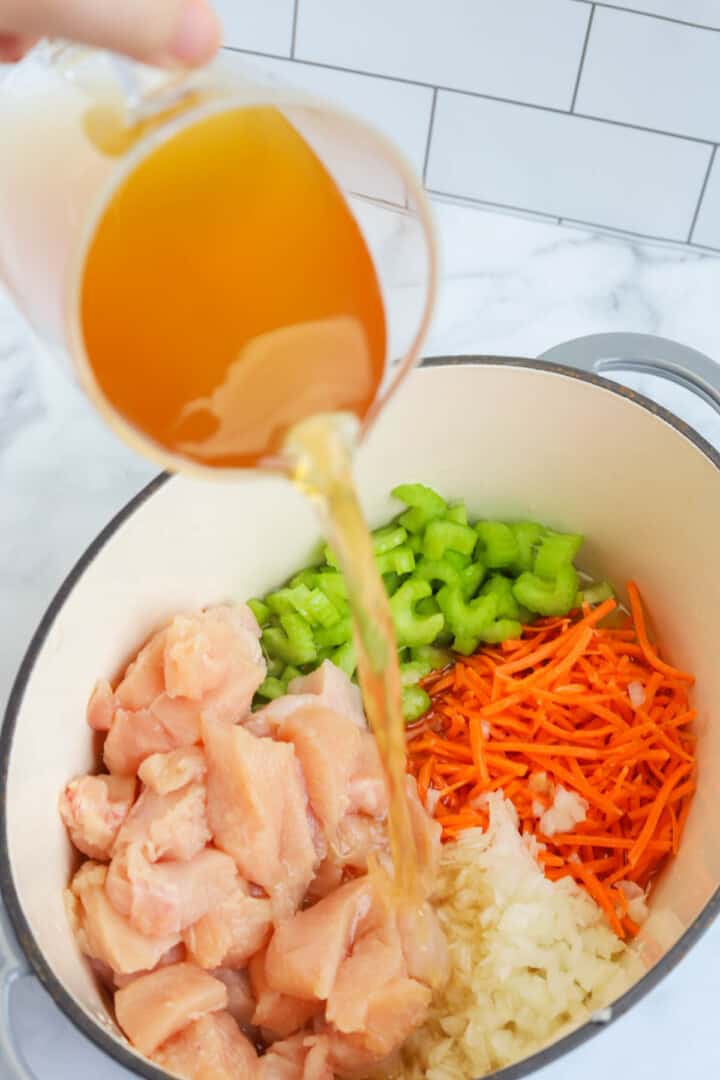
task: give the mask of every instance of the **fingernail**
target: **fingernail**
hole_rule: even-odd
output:
[[[186,64],[197,64],[210,58],[219,46],[219,27],[215,16],[205,0],[190,0],[186,4],[174,37],[169,48],[170,55],[176,61]]]

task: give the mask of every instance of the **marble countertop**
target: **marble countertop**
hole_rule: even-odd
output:
[[[426,354],[474,353],[533,357],[556,344],[586,334],[610,331],[646,332],[672,338],[720,360],[720,259],[677,248],[649,245],[621,236],[592,233],[455,205],[440,205],[437,211],[444,255],[442,294]],[[6,616],[0,627],[0,702],[5,699],[25,648],[49,600],[74,562],[107,521],[156,471],[123,446],[103,426],[76,389],[23,325],[7,296],[0,293],[0,594]],[[715,1030],[720,988],[720,922],[654,992],[599,1037],[539,1074],[544,1080],[600,1080],[610,1075],[641,1080],[698,1080],[720,1074],[720,1043]],[[23,978],[16,985],[10,1008],[17,1036],[37,1080],[121,1080],[131,1075],[109,1062],[68,1025],[32,978]],[[682,388],[643,375],[621,380],[672,409],[720,449],[720,417]]]

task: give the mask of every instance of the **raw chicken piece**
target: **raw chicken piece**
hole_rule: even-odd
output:
[[[59,807],[61,816],[69,831],[72,841],[76,848],[92,859],[99,860],[109,859],[111,850],[119,831],[131,809],[135,794],[135,779],[102,775],[81,777],[68,784],[60,799]]]
[[[254,1025],[261,1028],[268,1041],[286,1038],[304,1027],[314,1017],[322,1011],[322,1003],[318,1001],[304,1001],[275,991],[269,987],[265,971],[266,949],[255,955],[250,962],[249,971],[252,989],[256,1004],[252,1019]]]
[[[208,610],[196,615],[180,615],[150,640],[130,665],[115,692],[116,707],[105,747],[105,761],[110,771],[122,775],[133,775],[148,756],[195,744],[200,739],[200,720],[202,714],[235,722],[245,718],[255,691],[264,677],[266,668],[258,638],[259,630],[254,622],[254,630],[248,628],[253,617],[249,610],[223,607]],[[105,713],[99,710],[97,723],[105,722]]]
[[[210,969],[221,967],[244,968],[251,957],[268,942],[272,929],[272,907],[269,900],[250,896],[244,882],[240,881],[230,896],[187,929],[183,935],[190,957],[203,968]]]
[[[310,805],[329,843],[334,839],[339,823],[349,808],[348,784],[360,750],[361,733],[352,721],[328,707],[316,704],[302,706],[285,717],[276,727],[275,738],[293,745],[305,779]]]
[[[123,849],[113,858],[107,877],[106,888],[109,899],[119,913],[127,918],[140,933],[155,936],[179,934],[219,904],[234,892],[238,881],[236,868],[231,858],[221,852],[208,848],[187,862],[149,863],[136,846]]]
[[[411,909],[397,912],[397,921],[407,973],[410,977],[419,981],[432,988],[442,988],[447,982],[450,975],[450,957],[446,938],[435,911],[430,904],[425,903],[419,911]]]
[[[313,900],[321,899],[339,886],[347,876],[367,872],[369,853],[386,854],[389,850],[389,843],[385,823],[377,819],[358,814],[347,814],[339,823],[334,840],[330,845],[328,854],[320,865],[308,891],[308,897]]]
[[[298,709],[307,706],[324,706],[338,713],[362,730],[367,730],[360,692],[343,671],[330,661],[325,659],[318,669],[306,676],[300,676],[289,683],[288,694],[276,699],[253,714],[248,723],[254,733],[261,735],[272,735],[279,724]]]
[[[333,1080],[333,1075],[328,1062],[329,1044],[325,1037],[304,1033],[300,1033],[293,1037],[274,1044],[271,1048],[259,1061],[258,1080]]]
[[[147,707],[164,691],[164,652],[167,629],[162,629],[152,636],[129,665],[115,692],[116,703],[122,708],[133,711]]]
[[[114,1000],[117,1023],[136,1048],[145,1055],[152,1055],[159,1046],[175,1035],[190,1023],[207,1013],[225,1009],[228,997],[225,984],[190,963],[181,963],[162,968],[138,979],[123,989],[116,992]]]
[[[199,853],[211,839],[207,821],[205,784],[191,783],[164,796],[147,789],[143,792],[118,833],[114,849],[116,854],[125,847],[134,844],[150,863],[165,859],[189,860]]]
[[[316,670],[307,675],[297,677],[289,683],[288,690],[291,695],[313,695],[319,698],[323,704],[351,720],[355,725],[363,730],[367,729],[360,690],[350,679],[347,674],[329,660],[325,660]]]
[[[170,697],[202,701],[204,710],[210,710],[214,717],[235,722],[243,719],[250,708],[253,696],[266,674],[266,667],[259,641],[259,628],[251,612],[243,605],[236,608],[227,607],[211,608],[198,615],[176,616],[168,628],[164,654],[165,689]]]
[[[256,1004],[252,991],[249,977],[247,971],[237,971],[225,968],[220,968],[210,972],[214,977],[224,983],[228,992],[227,1010],[244,1033],[250,1038],[255,1036],[255,1030],[252,1020]]]
[[[203,735],[208,764],[208,820],[217,846],[233,857],[242,875],[260,885],[270,895],[276,919],[291,915],[298,907],[314,874],[317,859],[308,814],[307,797],[292,746],[257,737],[243,728],[203,717]]]
[[[350,950],[361,921],[370,914],[375,899],[371,883],[366,877],[344,885],[312,907],[298,913],[278,926],[269,944],[266,958],[265,973],[270,987],[282,993],[305,1000],[326,1000],[331,992],[341,963]]]
[[[113,714],[117,704],[110,683],[105,678],[96,683],[88,703],[86,714],[87,723],[94,731],[105,732],[109,731],[112,723]]]
[[[388,815],[388,798],[385,778],[375,738],[370,732],[362,733],[360,751],[349,783],[349,809],[351,813],[361,813],[382,819]]]
[[[107,867],[93,862],[86,862],[77,873],[66,895],[71,923],[74,927],[79,946],[86,955],[105,964],[116,973],[127,974],[154,969],[168,951],[180,942],[179,933],[151,938],[141,934],[114,908],[106,892]]]
[[[255,1080],[259,1063],[253,1046],[242,1033],[229,1013],[221,1011],[208,1014],[191,1023],[157,1049],[152,1056],[153,1061],[166,1071],[185,1080]]]
[[[152,970],[156,970],[161,967],[168,966],[186,961],[186,951],[183,943],[175,946],[162,956],[156,966]],[[151,973],[149,969],[128,974],[114,973],[113,982],[113,989],[122,989],[137,979]]]
[[[368,1012],[372,1009],[374,998],[378,992],[383,993],[388,984],[405,977],[406,971],[399,935],[392,919],[388,921],[387,925],[378,931],[370,933],[356,941],[351,954],[344,959],[339,967],[336,978],[327,1002],[326,1017],[338,1031],[345,1033],[366,1031]]]
[[[151,790],[161,795],[168,794],[192,782],[204,780],[207,770],[204,752],[198,747],[193,746],[162,753],[154,754],[144,760],[138,770],[139,779]]]
[[[105,742],[103,754],[104,762],[111,773],[121,776],[134,776],[142,762],[151,754],[164,753],[175,748],[178,744],[155,716],[147,708],[132,712],[118,707],[114,714],[112,725]]]

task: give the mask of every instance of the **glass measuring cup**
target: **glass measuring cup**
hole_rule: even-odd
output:
[[[267,105],[277,110],[309,146],[337,185],[361,232],[377,275],[385,313],[387,341],[383,374],[374,397],[360,419],[362,434],[415,360],[430,319],[436,288],[436,249],[429,208],[418,179],[392,143],[351,115],[249,68],[246,73],[228,69],[222,60],[192,74],[159,72],[97,50],[47,42],[34,49],[0,85],[0,275],[39,334],[62,355],[103,417],[122,438],[165,467],[218,474],[218,469],[193,462],[154,441],[126,419],[103,392],[89,362],[81,323],[80,292],[89,249],[103,216],[122,183],[174,136],[226,111]]]

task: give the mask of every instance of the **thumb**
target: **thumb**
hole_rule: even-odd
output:
[[[147,63],[162,65],[197,65],[209,60],[220,45],[220,26],[208,0],[82,0],[0,0],[0,35],[59,37],[120,52]]]

